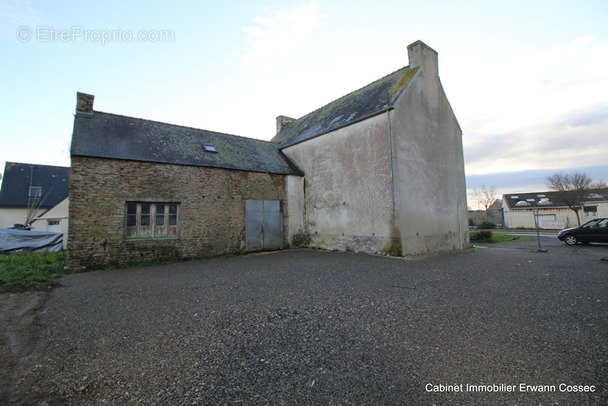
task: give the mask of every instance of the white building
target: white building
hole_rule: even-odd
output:
[[[529,193],[507,194],[503,195],[502,204],[505,224],[505,228],[535,228],[535,218],[538,218],[539,227],[545,229],[560,229],[574,227],[587,221],[601,217],[608,217],[608,189],[597,193],[590,193],[583,205],[583,210],[576,212],[560,201],[558,192],[547,192]]]

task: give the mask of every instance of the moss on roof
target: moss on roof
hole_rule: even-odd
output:
[[[286,126],[271,140],[279,143],[282,149],[318,136],[380,113],[392,108],[399,97],[407,87],[417,72],[419,68],[410,68],[406,66],[366,86],[328,104],[314,111]]]
[[[212,167],[259,172],[293,175],[302,175],[299,170],[278,148],[278,144],[270,142],[203,130],[95,111],[93,116],[76,115],[74,125],[71,151],[72,155],[186,165]],[[209,152],[205,150],[204,145],[214,146],[217,152]]]

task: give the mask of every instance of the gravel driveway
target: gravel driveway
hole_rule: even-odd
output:
[[[405,259],[309,250],[296,250],[123,270],[96,272],[65,277],[37,312],[35,349],[18,373],[10,400],[14,404],[134,405],[163,404],[379,405],[416,404],[591,405],[608,403],[608,261],[608,247],[595,246],[585,250],[560,250],[538,253],[524,249],[481,248],[464,252]]]

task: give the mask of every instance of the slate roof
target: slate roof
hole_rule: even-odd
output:
[[[314,111],[286,126],[271,140],[280,143],[281,148],[285,148],[324,134],[392,109],[399,97],[407,87],[419,68],[411,68],[406,66],[364,87],[330,103]]]
[[[6,162],[5,168],[2,179],[2,185],[0,189],[0,207],[7,208],[27,208],[28,204],[30,180],[32,186],[41,186],[42,203],[39,207],[46,208],[51,208],[63,200],[68,196],[69,172],[69,167],[64,167],[10,162]]]
[[[567,208],[568,206],[560,200],[560,192],[539,192],[535,193],[530,193],[508,194],[503,195],[503,199],[506,203],[509,209],[558,208]],[[590,193],[588,197],[585,201],[585,204],[595,203],[608,202],[608,190],[603,190],[596,193]]]
[[[220,168],[288,175],[302,175],[301,171],[279,150],[276,143],[198,129],[95,111],[92,115],[75,115],[71,151],[72,155],[79,156],[118,159]],[[218,152],[207,152],[204,145],[212,146]]]

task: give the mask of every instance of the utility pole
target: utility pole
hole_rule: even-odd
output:
[[[540,235],[539,226],[538,213],[538,209],[533,209],[533,213],[536,227],[538,244],[538,248],[539,252],[542,248],[541,247]]]

